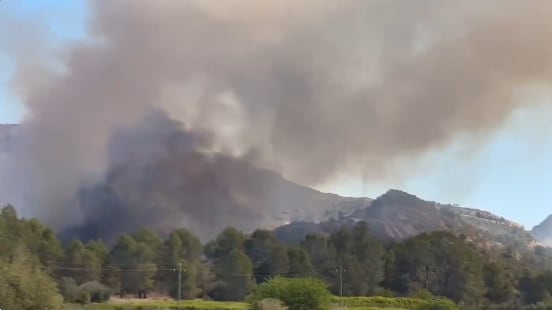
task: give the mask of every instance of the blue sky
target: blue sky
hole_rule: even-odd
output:
[[[87,10],[86,1],[70,0],[2,0],[0,3],[0,26],[3,18],[18,19],[27,21],[32,20],[36,21],[36,25],[45,28],[41,30],[51,35],[52,43],[58,45],[74,40],[83,38],[85,31],[85,24],[87,16]],[[24,113],[23,107],[9,91],[8,86],[9,81],[14,69],[13,59],[4,53],[0,46],[0,123],[14,123],[20,121]],[[0,27],[0,43],[3,35],[15,30]]]
[[[462,206],[483,209],[490,211],[531,228],[552,213],[551,203],[550,178],[552,174],[552,130],[549,118],[552,113],[552,106],[541,100],[532,107],[516,111],[504,127],[491,135],[484,144],[468,149],[463,141],[452,142],[448,148],[433,152],[423,159],[421,164],[407,179],[363,183],[360,177],[325,188],[347,196],[364,196],[375,197],[390,188],[400,189],[417,195],[424,199],[458,204]]]
[[[448,148],[432,152],[421,163],[408,177],[400,179],[392,179],[364,184],[358,176],[343,180],[322,189],[344,195],[376,197],[390,188],[402,189],[415,194],[425,199],[459,204],[464,206],[485,209],[520,223],[530,228],[541,221],[551,212],[552,197],[549,178],[552,174],[552,127],[546,117],[552,113],[552,107],[543,99],[535,99],[535,105],[515,113],[503,128],[491,135],[486,142],[466,151],[467,147],[463,140],[453,141]],[[62,44],[70,40],[76,40],[84,37],[84,27],[87,14],[85,1],[59,0],[1,0],[0,5],[0,18],[8,16],[29,20],[34,18],[42,20],[43,24],[52,35],[54,44]],[[22,106],[8,90],[8,83],[13,72],[13,59],[3,53],[0,45],[0,123],[15,123],[20,121],[25,113]],[[12,31],[9,29],[0,29],[0,40],[3,31]]]

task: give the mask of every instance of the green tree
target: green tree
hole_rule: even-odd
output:
[[[518,281],[518,288],[521,294],[522,300],[525,304],[533,304],[538,302],[544,298],[544,293],[541,289],[536,283],[534,274],[530,270],[526,269],[522,271],[522,274]]]
[[[225,229],[218,235],[216,239],[208,243],[205,247],[205,254],[210,258],[215,260],[222,257],[227,254],[231,251],[235,249],[243,250],[246,238],[243,233],[234,228],[230,227]]]
[[[471,303],[480,301],[485,293],[483,273],[483,259],[481,255],[473,246],[468,244],[464,240],[446,232],[434,232],[427,234],[423,234],[406,240],[394,248],[394,266],[389,269],[389,276],[394,277],[386,281],[390,288],[402,294],[413,294],[420,290],[425,289],[438,296],[444,296],[453,300]]]
[[[245,252],[250,258],[254,266],[254,273],[260,275],[255,279],[260,283],[271,277],[277,275],[287,274],[289,270],[289,259],[286,246],[280,243],[274,236],[271,231],[263,230],[256,230],[244,243]]]
[[[0,214],[0,256],[6,256],[10,254],[14,251],[16,244],[15,240],[13,238],[13,226],[14,226],[13,222],[17,220],[17,216],[13,207],[6,206],[1,209]],[[15,213],[15,218],[13,217],[13,213]]]
[[[314,276],[315,274],[314,268],[312,264],[311,260],[306,250],[300,247],[294,247],[288,249],[287,254],[289,262],[289,274],[295,276],[299,275],[304,276]]]
[[[215,240],[206,245],[205,250],[213,265],[213,269],[217,282],[212,294],[215,299],[224,300],[242,300],[249,292],[255,283],[252,277],[253,271],[253,264],[250,258],[244,253],[245,235],[234,228],[227,228],[219,234]]]
[[[306,251],[314,267],[316,274],[327,281],[329,283],[336,283],[336,277],[335,270],[338,265],[336,255],[336,249],[333,244],[329,241],[327,236],[316,234],[307,234],[301,243],[301,247]]]
[[[525,272],[523,277],[520,280],[520,290],[522,293],[525,302],[529,304],[534,304],[546,301],[549,299],[552,294],[552,271],[548,270],[537,274],[532,274],[528,272]]]
[[[78,285],[88,281],[97,281],[101,278],[102,264],[101,258],[84,246],[80,240],[73,240],[66,250],[66,259],[70,268],[64,272],[66,276],[74,279]]]
[[[178,296],[178,284],[177,277],[178,269],[182,267],[181,278],[181,297],[187,299],[196,297],[202,293],[199,282],[202,276],[201,263],[202,247],[198,238],[188,231],[184,229],[179,229],[171,232],[164,244],[162,250],[161,265],[165,267],[158,272],[158,288],[163,291],[167,292],[174,297]]]
[[[4,242],[0,242],[0,254],[5,256],[15,253],[13,252],[21,246],[27,249],[31,253],[39,258],[43,266],[50,267],[58,263],[63,259],[63,249],[61,244],[52,230],[41,224],[38,220],[34,219],[29,220],[19,219],[16,211],[13,206],[9,205],[0,210],[0,241],[4,240]],[[49,273],[53,272],[52,268],[47,268]]]
[[[379,289],[380,285],[384,278],[385,250],[379,241],[372,236],[369,232],[366,222],[360,222],[352,229],[353,247],[351,254],[355,262],[350,274],[352,279],[356,284],[351,288],[354,295],[359,296],[368,295],[372,295]],[[358,268],[358,272],[353,271]]]
[[[219,259],[215,264],[215,273],[218,280],[218,284],[214,293],[216,299],[223,300],[231,300],[238,301],[243,300],[246,295],[250,292],[254,285],[254,279],[252,278],[253,264],[247,255],[242,251],[238,249],[235,249],[230,251],[227,255]]]
[[[508,273],[505,267],[496,262],[490,262],[485,264],[483,270],[484,278],[486,289],[485,297],[493,303],[503,303],[508,301],[512,299],[516,294],[515,289]]]
[[[35,231],[35,235],[29,238],[37,243],[32,245],[33,241],[28,241],[27,244],[33,253],[36,253],[42,263],[52,274],[56,271],[53,268],[58,262],[63,260],[64,256],[63,248],[61,243],[52,230],[43,226],[37,222],[36,224],[38,231]]]
[[[156,233],[149,229],[141,229],[131,234],[131,236],[136,242],[145,246],[149,248],[149,255],[154,259],[161,254],[161,251],[163,243],[162,241]]]
[[[342,274],[343,278],[343,294],[353,296],[363,296],[375,294],[384,278],[384,257],[385,251],[380,242],[370,235],[366,222],[359,222],[354,226],[352,230],[345,226],[343,226],[338,230],[330,235],[329,239],[330,247],[335,249],[335,263],[330,280],[332,291],[337,294],[341,285],[339,280],[340,272],[336,268],[340,266],[344,267],[346,271]]]
[[[154,277],[157,271],[155,247],[152,247],[152,240],[148,240],[147,238],[139,237],[140,241],[136,241],[132,236],[124,234],[118,240],[114,246],[108,259],[108,263],[113,270],[106,274],[106,281],[112,289],[117,290],[123,295],[127,292],[135,293],[138,297],[146,297],[146,293],[154,287]]]
[[[109,251],[105,244],[102,240],[92,240],[87,243],[85,247],[91,253],[96,257],[98,261],[100,261],[103,266],[105,264],[109,254]]]
[[[20,247],[10,259],[6,259],[0,260],[0,308],[12,310],[57,310],[62,308],[63,298],[58,292],[56,284],[48,275],[41,270],[41,266],[39,260],[33,257]]]
[[[208,299],[213,295],[213,293],[217,286],[217,280],[216,275],[214,271],[214,266],[213,262],[206,260],[201,260],[199,271],[200,271],[197,278],[198,280],[199,295],[198,296],[199,298]]]

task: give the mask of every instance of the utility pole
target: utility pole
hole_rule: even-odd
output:
[[[346,271],[341,264],[340,266],[335,270],[339,272],[339,287],[340,303],[340,307],[343,308],[343,272]]]
[[[343,297],[343,272],[346,271],[341,264],[338,268],[339,274],[340,290],[340,297]]]
[[[179,266],[178,281],[178,301],[182,300],[181,299],[181,278],[182,268],[182,264],[183,263],[179,262]]]

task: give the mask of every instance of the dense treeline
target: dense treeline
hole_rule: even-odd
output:
[[[13,206],[3,207],[0,216],[0,300],[7,309],[24,292],[28,293],[27,306],[16,309],[56,309],[63,299],[67,302],[100,302],[108,299],[111,293],[126,296],[168,295],[185,299],[199,298],[219,300],[243,300],[257,284],[277,275],[290,277],[313,276],[323,279],[334,295],[355,296],[418,296],[432,295],[446,297],[460,304],[508,305],[519,308],[524,304],[548,303],[552,292],[552,259],[548,249],[537,247],[533,253],[519,253],[512,249],[486,249],[476,246],[465,237],[443,232],[424,234],[399,242],[384,244],[370,235],[367,225],[361,221],[353,227],[343,227],[329,235],[309,234],[297,245],[288,245],[278,241],[270,231],[258,230],[248,235],[230,227],[221,232],[216,239],[204,245],[190,232],[185,229],[174,230],[164,239],[147,229],[120,236],[115,244],[109,248],[100,240],[83,243],[77,239],[64,246],[52,231],[36,220],[19,219]]]

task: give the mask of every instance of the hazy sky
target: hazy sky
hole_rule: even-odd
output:
[[[392,176],[378,183],[363,184],[361,175],[355,176],[344,176],[342,181],[321,189],[344,195],[376,197],[390,188],[402,189],[426,199],[459,204],[463,206],[485,209],[520,223],[530,228],[541,221],[552,212],[552,195],[549,189],[549,178],[552,174],[552,128],[549,124],[552,107],[546,98],[533,98],[538,104],[523,110],[518,110],[507,124],[482,144],[476,147],[470,147],[460,139],[447,148],[432,153],[422,161],[415,171],[404,171],[403,175]],[[0,5],[0,26],[3,18],[21,17],[27,19],[40,19],[56,39],[55,44],[63,44],[83,37],[85,21],[87,15],[85,1],[57,0],[44,1],[36,0],[1,0]],[[5,41],[2,37],[18,29],[0,29],[0,123],[18,123],[24,116],[24,112],[17,98],[9,93],[8,85],[13,69],[13,61],[3,52]]]

